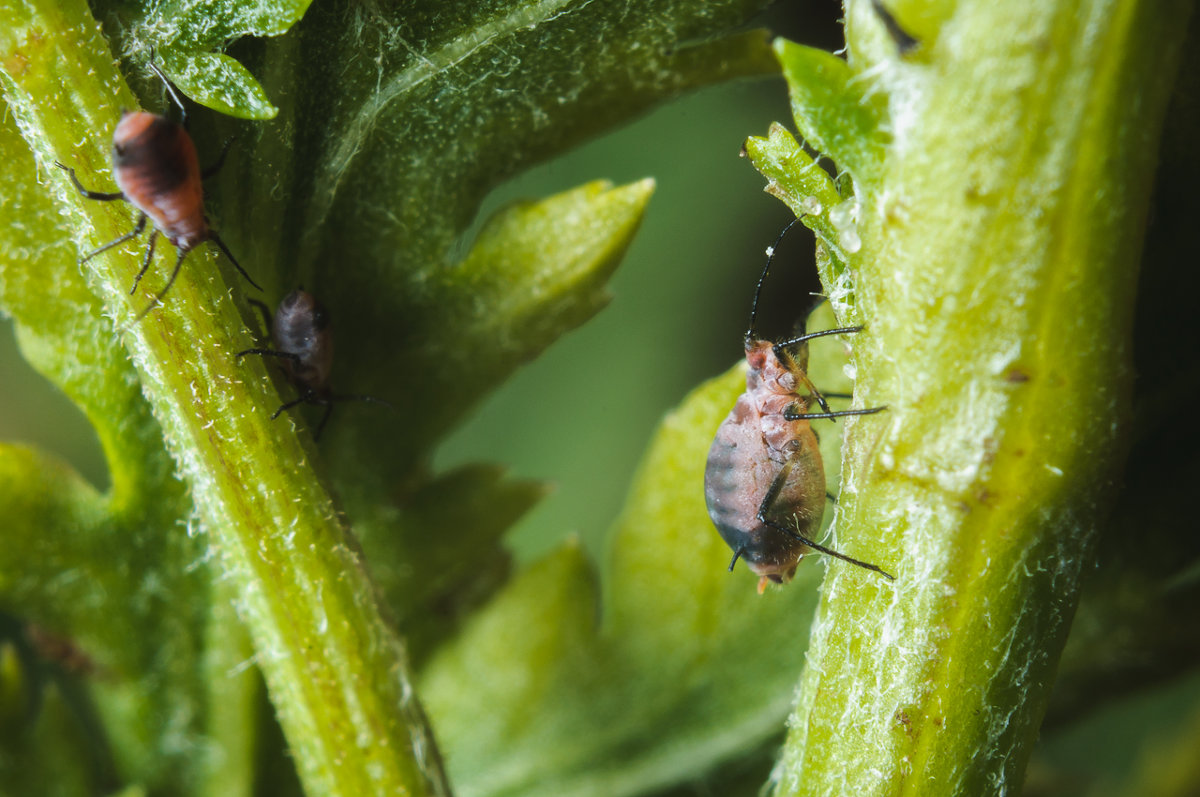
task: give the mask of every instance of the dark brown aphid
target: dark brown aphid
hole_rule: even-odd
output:
[[[132,296],[151,263],[158,234],[164,235],[179,251],[170,279],[134,321],[139,321],[160,302],[175,281],[186,254],[206,240],[215,243],[252,286],[261,289],[235,259],[217,233],[209,226],[204,210],[202,181],[218,172],[223,164],[231,140],[227,142],[216,164],[202,172],[192,140],[186,129],[186,111],[174,88],[157,66],[151,63],[151,67],[162,80],[181,113],[181,123],[176,123],[163,116],[141,111],[125,111],[113,134],[113,178],[121,190],[109,193],[87,190],[79,181],[74,170],[57,161],[55,165],[67,172],[78,191],[88,199],[103,201],[125,200],[140,210],[133,230],[89,252],[79,259],[82,263],[141,234],[149,217],[153,224],[144,260],[129,292]]]
[[[314,439],[319,439],[332,411],[334,401],[365,401],[391,406],[388,402],[366,395],[342,395],[333,393],[329,384],[333,358],[332,329],[328,312],[310,293],[299,288],[283,297],[272,320],[267,306],[258,301],[250,300],[262,312],[265,324],[270,330],[275,349],[252,348],[238,352],[236,357],[254,354],[279,358],[290,382],[300,390],[299,397],[280,406],[271,417],[272,421],[288,409],[303,403],[326,406],[326,410],[314,434]]]
[[[894,578],[877,566],[850,557],[816,543],[811,537],[819,529],[827,496],[823,465],[810,420],[877,413],[886,407],[833,412],[807,375],[808,341],[817,337],[858,332],[862,327],[840,328],[805,334],[776,343],[759,339],[755,332],[755,319],[761,290],[780,242],[796,221],[791,222],[771,249],[756,288],[744,344],[748,364],[747,389],[717,432],[707,460],[705,475],[706,501],[711,520],[734,553],[730,571],[740,557],[759,578],[760,593],[769,581],[784,583],[793,577],[799,560],[812,549]],[[806,409],[814,400],[823,412],[809,414]]]

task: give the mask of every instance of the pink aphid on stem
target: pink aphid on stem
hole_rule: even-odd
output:
[[[758,338],[754,328],[759,297],[779,243],[796,221],[791,222],[770,250],[756,289],[744,345],[748,367],[747,388],[719,428],[709,453],[705,471],[706,504],[712,521],[734,553],[730,571],[740,557],[759,578],[760,594],[769,582],[789,582],[805,553],[815,550],[881,574],[890,579],[895,578],[877,566],[839,553],[812,540],[819,529],[827,496],[823,464],[810,420],[877,413],[886,407],[831,412],[824,396],[807,377],[808,340],[829,335],[855,333],[863,327],[849,327],[804,334],[776,343]],[[823,410],[815,414],[807,411],[813,401]]]

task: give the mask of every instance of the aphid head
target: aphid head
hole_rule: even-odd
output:
[[[735,555],[728,568],[732,570],[738,559],[742,559],[753,573],[759,576],[759,594],[763,592],[768,582],[779,584],[788,583],[794,576],[799,563],[809,549],[794,539],[781,535],[773,534],[774,529],[762,529],[763,533],[742,536],[745,544],[735,549]]]
[[[278,319],[289,319],[294,323],[302,323],[318,332],[322,331],[329,327],[330,321],[329,313],[321,303],[316,300],[314,296],[301,287],[292,291],[281,300],[276,313]]]

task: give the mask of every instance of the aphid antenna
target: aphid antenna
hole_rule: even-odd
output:
[[[791,421],[798,420],[832,419],[838,417],[857,416],[874,414],[889,408],[885,405],[883,406],[859,409],[853,409],[829,412],[811,413],[799,413],[785,410],[784,415],[785,420]]]
[[[186,129],[187,127],[187,113],[181,98],[168,78],[155,62],[155,50],[151,49],[148,65],[163,82],[167,91],[174,103],[180,109],[180,125]]]
[[[847,334],[860,332],[865,328],[860,325],[859,326],[847,327],[830,329],[804,334],[780,341],[774,344],[774,349],[778,350],[787,348],[812,339],[839,334]]]
[[[757,311],[762,289],[779,246],[786,235],[799,220],[798,216],[790,222],[781,232],[773,244],[767,251],[767,259],[757,283],[752,303],[746,335],[746,340],[757,340],[756,329],[755,331]]]

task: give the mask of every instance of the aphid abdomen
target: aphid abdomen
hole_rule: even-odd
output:
[[[123,116],[114,133],[113,161],[114,165],[114,179],[128,201],[148,216],[157,228],[178,248],[187,251],[210,237],[203,211],[203,192],[199,162],[193,142],[183,127],[161,116],[145,112],[130,112]]]
[[[721,426],[709,452],[705,470],[705,489],[706,503],[711,519],[725,541],[735,550],[747,545],[749,537],[758,532],[760,524],[756,518],[757,510],[770,484],[771,476],[761,472],[765,454],[761,435],[756,432],[757,414],[747,396],[743,395]]]
[[[759,520],[758,515],[763,503],[783,469],[790,453],[771,449],[763,435],[763,417],[750,392],[742,396],[720,428],[709,453],[705,474],[706,503],[711,518],[725,542],[746,561],[757,574],[786,572],[801,555],[803,547],[798,541]],[[789,473],[782,487],[789,497],[797,494],[802,485],[802,475]]]

